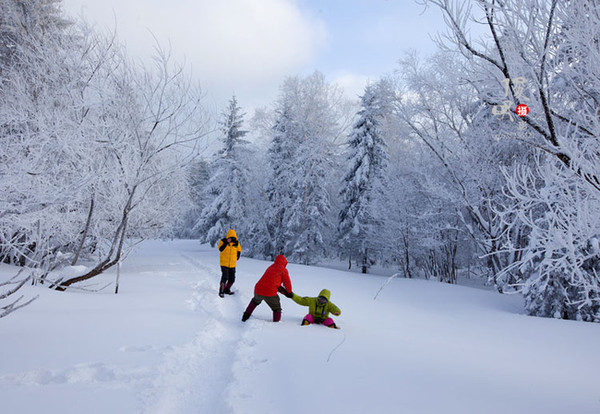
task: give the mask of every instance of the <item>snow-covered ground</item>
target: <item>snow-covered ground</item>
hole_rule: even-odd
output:
[[[230,413],[249,414],[326,412],[335,413],[600,413],[600,325],[523,316],[520,298],[477,289],[418,280],[393,279],[380,291],[387,278],[316,267],[288,265],[295,293],[314,296],[323,288],[332,290],[332,299],[343,311],[337,322],[342,329],[298,325],[307,309],[282,296],[284,310],[282,322],[272,324],[270,310],[263,302],[246,324],[239,319],[252,294],[253,286],[270,263],[242,258],[238,265],[236,295],[221,299],[216,295],[219,276],[218,251],[191,241],[144,242],[123,264],[119,295],[113,294],[113,287],[98,293],[73,292],[63,293],[28,286],[26,295],[41,294],[36,302],[0,320],[0,412],[5,414],[28,413],[174,413]],[[0,268],[0,279],[12,274],[7,266]],[[101,277],[105,283],[115,278],[114,272]]]

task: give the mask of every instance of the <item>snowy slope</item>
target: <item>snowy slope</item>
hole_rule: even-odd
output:
[[[284,311],[282,323],[272,324],[267,304],[261,304],[247,323],[240,322],[241,314],[251,297],[253,285],[270,263],[244,258],[239,262],[236,295],[222,299],[216,295],[219,275],[217,251],[192,241],[145,242],[122,266],[120,294],[113,295],[112,287],[100,293],[71,292],[67,294],[29,287],[26,293],[42,295],[30,306],[0,320],[0,413],[307,413],[315,410],[332,413],[600,413],[600,351],[600,324],[533,318],[522,315],[520,298],[481,290],[418,280],[394,279],[376,296],[387,278],[288,264],[295,293],[315,296],[323,287],[332,290],[332,299],[342,310],[338,331],[319,326],[298,326],[307,309],[282,296]],[[0,278],[11,274],[7,266],[0,268]],[[107,282],[114,279],[114,272],[101,277]]]

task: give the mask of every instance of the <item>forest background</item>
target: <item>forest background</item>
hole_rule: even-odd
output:
[[[412,51],[399,58],[397,71],[369,84],[358,102],[349,101],[336,84],[329,83],[321,73],[286,78],[274,103],[248,117],[234,95],[217,120],[204,107],[203,94],[184,67],[170,58],[169,50],[157,45],[154,66],[134,62],[115,38],[66,16],[57,0],[0,1],[0,189],[0,260],[15,265],[15,277],[2,283],[0,316],[7,315],[34,299],[18,297],[19,288],[29,282],[67,291],[119,264],[139,240],[166,236],[192,238],[213,244],[230,228],[236,229],[247,256],[270,259],[280,252],[295,263],[314,264],[325,258],[339,258],[367,273],[374,264],[396,268],[404,278],[425,277],[455,284],[460,274],[485,278],[500,292],[523,293],[527,313],[533,315],[598,322],[600,318],[600,190],[598,101],[600,89],[600,10],[594,2],[543,0],[501,1],[491,0],[463,1],[431,0],[425,3],[444,12],[448,32],[439,39],[439,52],[424,59]],[[488,31],[482,38],[471,39],[467,26],[473,18]],[[75,276],[62,276],[64,267],[82,270]],[[515,113],[520,104],[527,104],[528,115]]]

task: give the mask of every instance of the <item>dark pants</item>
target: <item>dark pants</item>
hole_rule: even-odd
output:
[[[279,322],[281,318],[282,310],[279,295],[271,296],[263,296],[255,294],[253,298],[250,301],[242,317],[242,321],[248,320],[256,307],[264,300],[273,311],[273,322]]]
[[[224,285],[226,284],[230,286],[235,282],[235,276],[236,268],[231,268],[223,266],[221,266],[222,275],[220,283]]]
[[[274,313],[275,312],[281,312],[282,310],[280,299],[278,295],[272,296],[263,296],[255,294],[252,300],[252,301],[257,306],[264,300]]]

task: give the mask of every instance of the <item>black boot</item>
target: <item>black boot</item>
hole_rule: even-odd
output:
[[[219,290],[219,295],[222,299],[224,296],[224,289],[225,285],[224,283],[220,283]]]
[[[223,291],[224,294],[231,295],[235,294],[236,293],[230,290],[230,289],[232,285],[231,283],[227,283],[224,288]]]
[[[259,305],[255,303],[254,300],[251,300],[242,316],[242,320],[243,322],[247,321],[250,317],[255,308]]]

